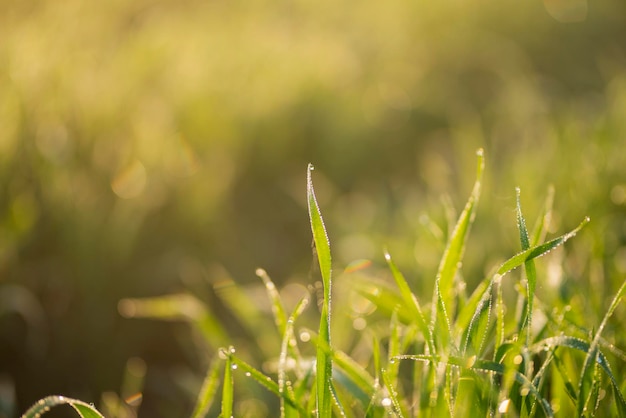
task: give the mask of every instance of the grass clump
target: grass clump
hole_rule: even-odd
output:
[[[331,315],[331,253],[329,240],[313,185],[311,164],[307,171],[307,200],[315,254],[320,276],[318,330],[296,325],[310,303],[311,293],[304,295],[290,312],[274,283],[263,269],[256,272],[264,284],[279,337],[278,350],[273,356],[275,367],[264,364],[258,367],[245,360],[233,347],[219,349],[209,368],[192,415],[196,418],[218,414],[224,418],[241,415],[256,416],[254,412],[241,412],[237,405],[237,391],[247,385],[235,376],[242,373],[249,382],[255,382],[277,399],[280,417],[328,417],[495,416],[545,417],[570,414],[587,417],[612,415],[626,417],[626,402],[621,391],[621,382],[608,361],[610,357],[626,360],[624,353],[604,339],[603,332],[626,290],[626,281],[619,289],[600,324],[580,324],[565,317],[566,308],[548,306],[537,293],[538,284],[543,279],[534,261],[572,239],[590,220],[585,218],[570,232],[546,241],[552,212],[553,193],[551,189],[532,231],[528,230],[521,203],[521,192],[517,188],[516,217],[521,251],[499,265],[470,292],[460,270],[481,191],[485,157],[479,150],[475,184],[465,206],[450,233],[436,274],[431,302],[424,305],[422,295],[417,296],[387,250],[384,255],[392,280],[386,281],[363,274],[344,273],[350,284],[338,297],[360,298],[377,317],[363,321],[363,315],[349,312],[347,316],[361,321],[358,326],[333,329],[331,319],[341,321],[341,315]],[[120,308],[126,316],[183,319],[195,324],[209,347],[223,344],[227,334],[224,327],[215,321],[207,307],[195,297],[177,295],[165,298],[121,301]],[[93,408],[78,401],[69,401],[82,417],[100,416]],[[331,342],[331,334],[352,334],[351,344]],[[517,289],[518,303],[511,303],[505,295],[506,286]],[[41,402],[23,416],[28,418],[42,413]],[[268,330],[261,328],[256,336],[260,342],[267,337]],[[524,271],[515,284],[511,272],[519,268]],[[345,311],[346,302],[340,299],[336,305]]]

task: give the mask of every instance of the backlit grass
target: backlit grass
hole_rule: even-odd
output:
[[[322,283],[297,301],[291,310],[267,272],[256,270],[266,289],[275,329],[257,326],[261,323],[246,305],[228,304],[235,313],[242,307],[241,319],[257,325],[255,337],[260,348],[270,346],[263,340],[276,339],[277,352],[271,353],[263,364],[254,364],[229,343],[225,326],[214,319],[209,308],[191,294],[148,299],[127,299],[120,302],[120,312],[127,317],[187,320],[196,327],[208,347],[223,346],[215,351],[191,417],[211,416],[350,417],[518,416],[522,417],[583,416],[626,416],[626,406],[619,377],[610,364],[614,360],[624,363],[626,356],[605,331],[626,290],[625,281],[607,308],[600,323],[580,323],[570,318],[584,317],[578,306],[550,306],[537,290],[546,277],[535,261],[571,240],[591,221],[586,217],[568,232],[547,240],[552,211],[553,193],[550,189],[532,230],[528,230],[522,207],[522,193],[517,189],[515,217],[519,233],[520,251],[498,265],[471,290],[461,273],[465,250],[481,192],[485,157],[479,150],[475,186],[447,239],[430,298],[412,292],[412,285],[395,264],[389,250],[383,252],[389,273],[370,274],[367,262],[360,268],[347,268],[338,278],[337,290],[331,278],[331,247],[313,185],[313,166],[307,169],[307,197],[316,269]],[[25,418],[39,416],[56,404],[69,403],[81,417],[101,416],[91,405],[61,397],[45,398],[24,414]],[[265,404],[264,409],[246,410],[243,406],[252,386],[262,386],[270,396],[254,397],[256,405]],[[319,307],[317,332],[306,324],[302,316],[311,305]],[[245,303],[245,293],[232,292],[228,296]],[[514,288],[517,301],[505,295]]]

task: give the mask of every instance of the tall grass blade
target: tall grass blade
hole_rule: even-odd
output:
[[[438,325],[438,314],[442,312],[451,312],[454,295],[453,292],[453,282],[458,269],[463,257],[466,239],[475,216],[476,207],[480,194],[482,176],[484,168],[484,154],[481,148],[477,153],[478,159],[476,179],[473,189],[463,211],[462,212],[450,237],[439,265],[436,280],[432,306],[433,306],[431,322],[433,331],[437,331],[440,327]],[[448,328],[448,334],[450,334],[449,326]]]
[[[435,353],[434,342],[432,332],[427,323],[416,296],[412,293],[406,280],[393,261],[390,254],[386,251],[384,255],[393,277],[400,291],[403,303],[403,305],[408,311],[413,320],[418,326],[422,333],[431,353]]]
[[[623,295],[626,290],[626,280],[620,288],[615,296],[596,333],[589,347],[587,355],[584,363],[579,382],[579,388],[577,408],[577,413],[580,415],[586,407],[587,398],[592,388],[596,383],[595,374],[592,367],[598,362],[600,352],[599,347],[602,333],[608,321],[621,301]],[[618,387],[613,389],[617,390],[616,397],[622,404],[617,406],[620,414],[624,413],[625,408],[623,404],[624,399]]]
[[[221,409],[221,418],[229,418],[233,417],[234,390],[233,369],[232,354],[234,353],[234,349],[232,347],[227,350],[223,349],[226,356],[226,359],[224,371],[223,385]]]
[[[216,357],[212,362],[210,367],[207,373],[197,399],[195,408],[190,418],[205,418],[212,405],[216,393],[219,386],[219,374],[221,363]]]
[[[527,346],[530,342],[530,338],[532,322],[533,302],[534,294],[536,286],[536,271],[534,261],[532,259],[525,261],[524,266],[526,274],[526,312],[522,321],[520,332],[525,333]],[[517,224],[520,236],[521,248],[523,252],[530,248],[530,240],[527,229],[525,220],[522,213],[521,206],[520,189],[516,187],[516,204]]]
[[[313,170],[313,165],[309,164],[307,172],[307,196],[309,215],[313,237],[323,283],[323,301],[319,332],[319,339],[331,348],[330,333],[331,291],[331,257],[329,240],[315,194],[313,186],[311,174]],[[318,347],[317,351],[316,376],[316,390],[317,416],[321,418],[330,418],[332,414],[330,389],[332,377],[332,359],[323,348]]]
[[[104,418],[102,414],[93,406],[82,401],[62,396],[58,396],[54,395],[43,398],[29,408],[22,416],[22,418],[39,418],[53,407],[66,404],[71,406],[81,418]]]

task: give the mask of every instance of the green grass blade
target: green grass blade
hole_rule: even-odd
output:
[[[611,382],[615,396],[618,411],[621,417],[626,417],[626,401],[623,396],[620,389],[620,384],[613,373],[608,361],[601,350],[597,349],[595,355],[591,353],[592,349],[592,344],[578,338],[570,336],[558,336],[546,338],[532,345],[528,350],[533,353],[538,353],[547,348],[564,347],[580,351],[588,354],[587,359],[595,360],[600,367],[605,371]],[[614,309],[618,306],[615,302],[618,298],[619,294],[624,292],[624,284],[610,308]],[[573,398],[580,402],[581,391],[579,386],[578,393],[574,393]],[[581,376],[585,373],[585,368],[590,368],[591,365],[584,364]]]
[[[310,415],[303,406],[298,403],[290,396],[290,392],[285,392],[281,394],[280,392],[278,383],[273,380],[268,376],[263,373],[238,357],[232,351],[224,350],[222,352],[231,362],[230,367],[232,370],[235,365],[237,370],[239,370],[278,397],[282,397],[291,407],[296,408],[302,417],[309,417]]]
[[[433,330],[438,330],[437,317],[439,312],[450,312],[454,296],[453,291],[453,282],[459,266],[462,260],[467,236],[474,219],[476,207],[480,194],[482,176],[484,168],[484,159],[483,150],[481,149],[477,152],[478,160],[478,164],[475,184],[464,209],[460,216],[450,237],[440,263],[436,278],[435,289],[432,306],[433,306],[431,322]],[[449,328],[447,333],[450,334]]]
[[[620,288],[615,296],[596,333],[591,343],[584,363],[579,382],[579,388],[577,408],[579,416],[586,407],[587,398],[596,381],[592,366],[598,362],[598,356],[600,353],[599,346],[602,333],[608,321],[621,301],[623,295],[626,290],[626,280]],[[619,398],[624,401],[618,386],[617,390],[620,394]],[[618,405],[618,410],[622,413],[623,406]]]
[[[96,408],[91,405],[79,400],[61,396],[54,395],[43,398],[29,408],[22,416],[22,418],[39,418],[53,407],[60,405],[70,405],[77,413],[82,418],[104,418]]]
[[[527,261],[544,255],[567,241],[573,237],[584,227],[591,221],[587,216],[574,230],[550,241],[530,248],[517,254],[506,261],[498,268],[497,273],[498,275],[502,276],[523,264]]]
[[[233,367],[232,354],[234,353],[234,349],[232,347],[227,350],[223,349],[223,353],[226,355],[226,359],[224,371],[223,385],[221,409],[221,418],[228,418],[233,417],[234,389],[234,384],[232,372],[233,372]]]
[[[192,413],[191,418],[204,418],[212,405],[216,393],[219,386],[219,374],[221,362],[216,360],[219,360],[214,358],[204,380],[203,384],[198,396],[194,410]]]
[[[491,314],[491,285],[483,294],[476,308],[473,316],[468,326],[464,331],[463,343],[461,347],[461,354],[465,355],[469,347],[473,348],[471,354],[480,354],[486,338],[489,327],[489,323]]]
[[[262,279],[266,288],[267,294],[271,301],[272,311],[276,325],[279,331],[280,335],[284,335],[287,321],[287,315],[279,293],[275,285],[265,270],[259,267],[256,271],[256,275]]]
[[[309,215],[313,237],[323,283],[323,293],[324,293],[319,333],[319,337],[323,343],[331,347],[330,335],[331,271],[331,257],[329,240],[315,194],[311,175],[313,167],[310,163],[307,172],[307,196]],[[330,418],[332,414],[331,399],[332,360],[330,355],[318,346],[316,369],[316,382],[317,416],[321,418]]]
[[[536,286],[536,271],[534,261],[532,259],[525,261],[524,266],[526,274],[526,311],[521,323],[520,332],[525,333],[527,346],[530,342],[530,338],[532,322],[533,304],[534,294]],[[527,229],[525,220],[523,216],[521,208],[520,189],[516,187],[516,202],[517,224],[520,236],[521,248],[523,252],[529,249],[531,244]]]
[[[287,386],[287,376],[286,372],[288,355],[290,351],[295,351],[295,349],[293,341],[295,341],[293,329],[296,320],[308,305],[309,301],[308,296],[304,296],[297,304],[292,314],[286,322],[282,340],[278,366],[278,378],[279,392],[281,396],[280,400],[281,404],[281,417],[285,416],[286,407],[284,397],[285,390],[291,386]]]
[[[435,350],[432,331],[429,327],[423,314],[416,296],[412,293],[406,280],[393,261],[390,255],[386,250],[384,255],[393,277],[399,289],[403,301],[403,305],[410,314],[414,321],[418,326],[422,333],[431,353],[435,353]]]
[[[507,368],[503,364],[487,360],[473,358],[469,360],[458,356],[449,356],[446,361],[442,361],[444,364],[472,370],[480,372],[493,373],[503,375],[507,372]],[[514,379],[530,392],[539,403],[543,410],[544,414],[548,417],[554,417],[554,414],[549,403],[539,392],[533,384],[524,374],[514,371]],[[430,362],[432,357],[424,355],[402,355],[397,357],[398,360],[411,360],[425,362]]]
[[[388,370],[383,369],[381,372],[382,379],[387,391],[391,405],[396,416],[402,418],[407,415],[401,406],[395,384],[394,383],[394,378],[389,374]]]

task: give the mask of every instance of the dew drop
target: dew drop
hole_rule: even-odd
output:
[[[390,398],[386,397],[381,400],[381,405],[384,407],[390,407],[392,404],[392,400]]]
[[[311,337],[310,333],[306,331],[302,331],[299,336],[301,341],[303,342],[307,342],[310,341]]]
[[[232,355],[233,354],[236,352],[235,348],[231,346],[229,349],[229,351]]]
[[[510,399],[507,398],[500,403],[498,407],[498,412],[502,414],[504,414],[508,412],[508,410],[510,403]]]
[[[232,364],[231,367],[232,370],[236,370],[238,367],[238,365],[236,364]]]
[[[523,359],[523,357],[519,354],[514,357],[513,362],[516,365],[520,365],[522,363]]]
[[[246,372],[245,375],[246,377],[250,377],[251,375],[251,373],[250,372]]]

